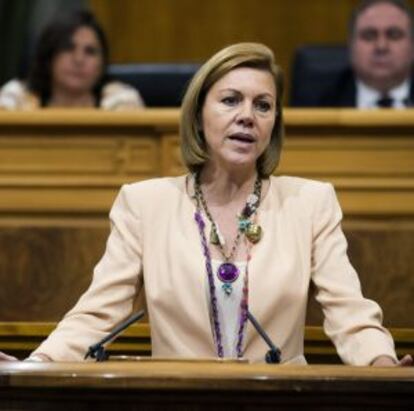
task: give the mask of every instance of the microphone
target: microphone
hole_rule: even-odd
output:
[[[105,337],[97,343],[89,347],[85,355],[84,359],[85,361],[88,357],[95,358],[97,362],[107,361],[109,355],[105,350],[103,345],[107,342],[111,340],[125,329],[135,322],[139,320],[144,316],[145,312],[143,309],[130,317],[125,321],[120,324],[111,332]]]
[[[414,106],[413,101],[410,97],[405,98],[403,101],[402,100],[404,106],[407,108],[410,108]]]
[[[256,330],[270,348],[268,352],[266,353],[265,358],[266,363],[271,364],[279,364],[281,361],[281,353],[280,349],[276,347],[267,334],[257,321],[255,317],[253,316],[249,310],[247,310],[247,316],[250,321]]]

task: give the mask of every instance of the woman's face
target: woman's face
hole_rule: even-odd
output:
[[[67,48],[57,53],[52,62],[51,71],[52,69],[52,89],[58,87],[59,89],[72,94],[80,94],[92,91],[93,87],[95,86],[101,75],[103,67],[103,58],[102,49],[98,39],[95,33],[91,28],[85,27],[80,27],[75,31]]]
[[[210,157],[210,161],[225,167],[232,166],[246,166],[255,167],[257,160],[269,144],[275,121],[276,99],[276,89],[274,79],[270,72],[253,68],[241,67],[229,72],[215,83],[207,93],[202,110],[202,126]]]

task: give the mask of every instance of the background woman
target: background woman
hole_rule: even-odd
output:
[[[144,105],[139,93],[132,87],[122,83],[109,81],[106,72],[108,61],[108,45],[104,32],[90,11],[76,11],[69,14],[62,15],[48,24],[40,35],[26,82],[18,80],[12,80],[4,85],[0,91],[0,107],[8,109],[19,109],[28,110],[43,107],[100,107],[106,109],[115,109],[141,107]]]

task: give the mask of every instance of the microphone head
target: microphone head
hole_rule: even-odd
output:
[[[277,349],[271,349],[266,353],[265,358],[266,363],[271,364],[279,364],[281,361],[281,352],[280,350],[276,348]]]

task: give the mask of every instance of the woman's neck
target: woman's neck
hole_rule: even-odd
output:
[[[93,94],[89,92],[83,93],[68,93],[61,90],[55,90],[52,94],[48,104],[49,107],[66,107],[70,108],[77,107],[94,107],[95,103]]]
[[[203,186],[203,190],[210,203],[215,205],[228,204],[234,202],[245,201],[247,196],[252,192],[257,175],[257,171],[255,169],[247,170],[229,170],[213,167],[205,166],[201,172],[200,177],[200,181]]]

